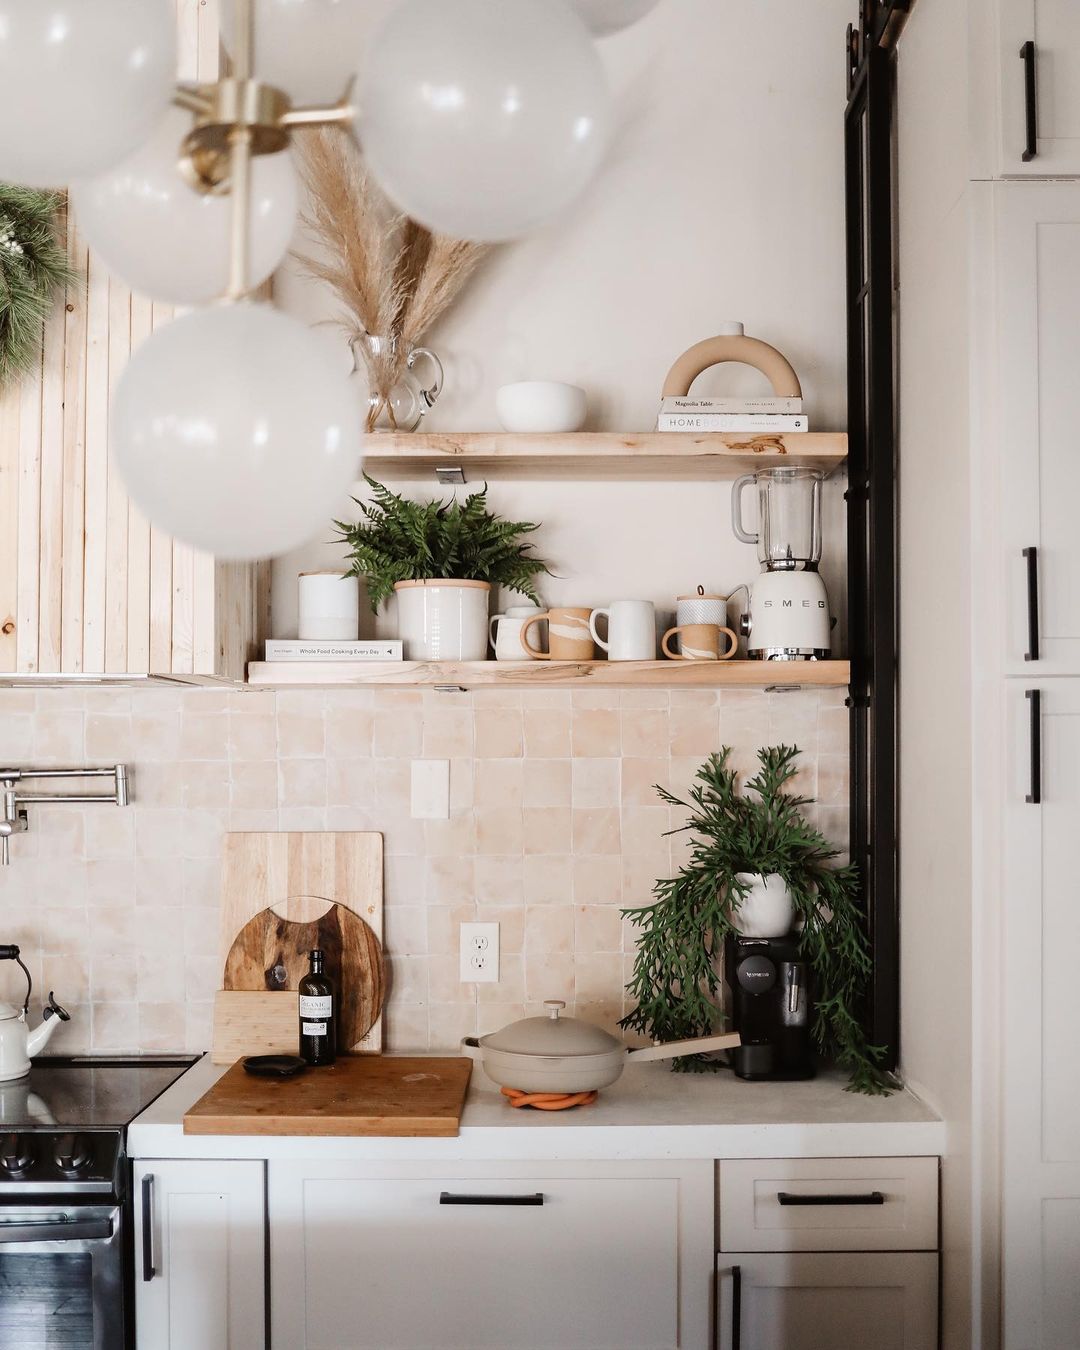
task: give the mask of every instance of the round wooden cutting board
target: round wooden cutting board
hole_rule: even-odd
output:
[[[307,922],[292,921],[267,908],[248,921],[236,936],[226,958],[223,987],[226,991],[271,992],[294,990],[309,968],[308,952],[319,947],[325,954],[325,968],[339,992],[339,1048],[344,1051],[358,1046],[378,1019],[383,1005],[385,976],[383,952],[378,938],[366,922],[345,906],[330,903],[323,914]]]

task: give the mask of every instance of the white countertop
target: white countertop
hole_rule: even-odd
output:
[[[664,1063],[633,1065],[592,1105],[558,1114],[511,1108],[478,1066],[474,1066],[459,1135],[454,1139],[186,1135],[182,1123],[183,1115],[226,1070],[205,1056],[144,1112],[129,1127],[129,1153],[136,1158],[342,1159],[384,1161],[616,1160],[917,1155],[940,1155],[945,1149],[946,1125],[912,1093],[903,1091],[882,1099],[844,1091],[842,1076],[829,1073],[807,1083],[746,1083],[726,1072],[705,1075],[675,1074]]]

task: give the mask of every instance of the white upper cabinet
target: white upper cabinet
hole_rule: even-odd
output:
[[[1005,176],[1080,176],[1080,7],[1075,0],[998,0],[1001,155],[1000,172]],[[1034,117],[1029,110],[1029,82],[1034,82]]]
[[[998,184],[994,186],[998,320],[997,370],[992,393],[997,401],[1001,472],[1001,512],[1005,586],[1002,631],[1005,667],[1009,674],[1080,674],[1080,550],[1077,546],[1077,504],[1080,500],[1080,433],[1075,398],[1080,345],[1080,183]],[[1038,553],[1025,559],[1024,550],[1033,548]]]

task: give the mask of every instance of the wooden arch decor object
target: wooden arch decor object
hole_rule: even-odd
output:
[[[762,340],[741,335],[722,335],[698,342],[679,357],[666,376],[662,391],[662,397],[682,397],[687,395],[694,380],[704,371],[714,365],[726,362],[736,362],[752,366],[760,371],[769,379],[775,396],[798,398],[802,396],[801,384],[794,369],[782,353]]]

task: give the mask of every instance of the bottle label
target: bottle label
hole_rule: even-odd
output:
[[[332,1014],[332,995],[319,996],[309,995],[299,995],[299,1010],[301,1018],[329,1019]]]
[[[301,1022],[301,1034],[307,1036],[325,1036],[327,1033],[327,1024],[324,1022]]]

